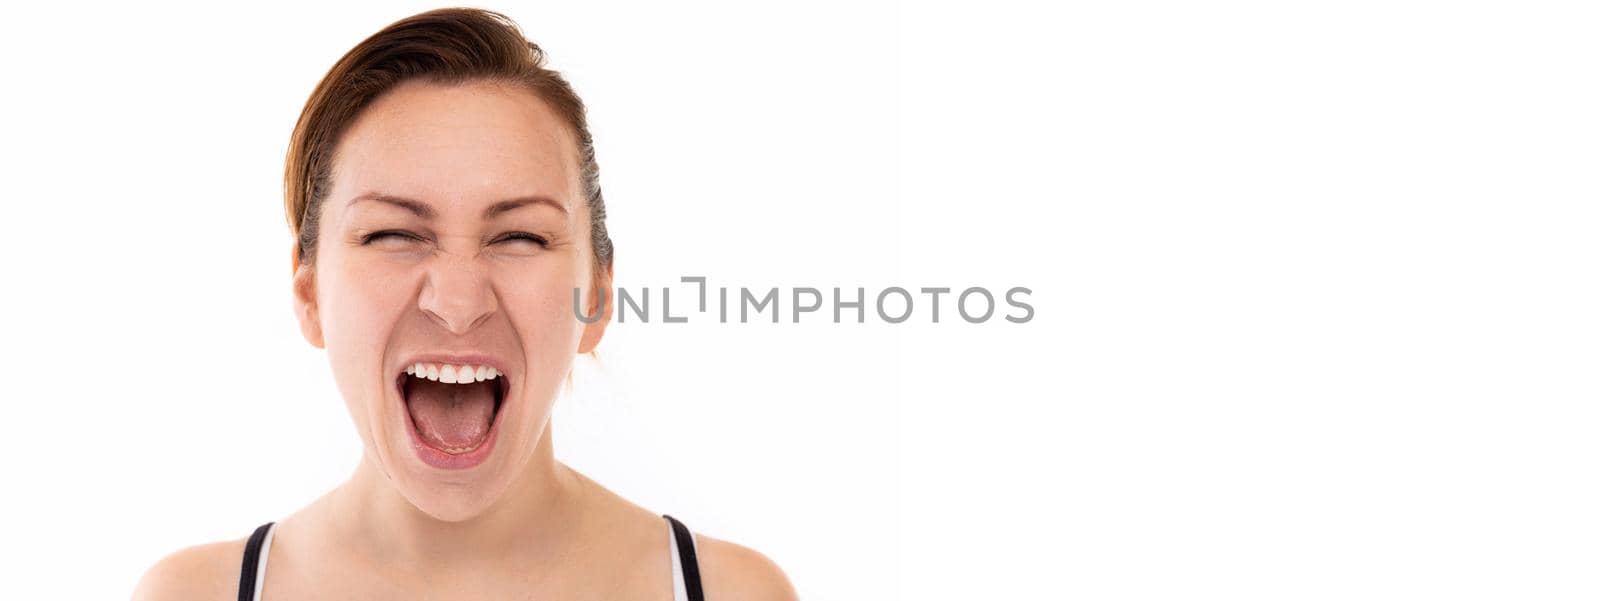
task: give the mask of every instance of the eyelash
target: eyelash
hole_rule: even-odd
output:
[[[393,230],[387,230],[383,231],[373,232],[362,236],[360,244],[366,245],[378,239],[390,236],[395,236],[404,238],[408,238],[420,240],[417,236],[402,232]]]
[[[499,240],[502,241],[513,239],[524,239],[538,244],[541,248],[548,247],[548,241],[542,237],[524,232],[511,232]]]
[[[418,236],[407,232],[396,230],[383,230],[364,235],[361,239],[361,244],[366,245],[378,239],[390,236],[394,236],[416,240],[423,240]],[[514,239],[524,239],[538,244],[541,248],[548,247],[548,241],[542,237],[524,232],[512,232],[496,241],[504,241]]]

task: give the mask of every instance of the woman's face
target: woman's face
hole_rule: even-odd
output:
[[[362,437],[368,455],[410,503],[436,518],[458,522],[486,510],[523,471],[544,433],[552,405],[577,353],[593,349],[606,323],[585,324],[574,317],[573,290],[609,285],[609,278],[595,281],[588,209],[582,199],[576,144],[560,118],[532,93],[518,87],[484,82],[454,85],[405,82],[367,107],[338,142],[329,192],[321,207],[319,240],[313,265],[295,268],[297,310],[306,338],[327,350],[335,378]],[[406,373],[421,362],[423,376],[448,369],[455,374],[437,373],[437,381]]]

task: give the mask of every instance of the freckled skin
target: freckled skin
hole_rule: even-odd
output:
[[[292,285],[297,316],[307,342],[326,350],[336,382],[365,448],[351,479],[278,523],[269,559],[264,598],[429,599],[538,598],[585,599],[671,599],[671,577],[666,525],[656,512],[634,505],[553,458],[550,413],[576,356],[597,347],[614,307],[596,324],[583,324],[572,313],[573,288],[610,287],[610,274],[595,268],[574,138],[555,113],[524,88],[485,82],[448,86],[408,81],[376,100],[344,133],[336,150],[331,189],[321,208],[321,230],[314,262],[296,265]],[[442,470],[423,463],[414,452],[394,380],[412,353],[453,351],[487,352],[504,359],[510,386],[493,450],[482,464],[463,470]],[[139,599],[233,599],[244,538],[179,550],[149,570],[135,595]],[[707,599],[793,599],[795,593],[780,570],[756,551],[697,533]],[[485,221],[482,212],[499,201],[533,195],[555,200],[561,209],[534,202]],[[387,201],[350,199],[378,193],[424,203],[437,214],[427,220]],[[506,235],[529,233],[544,243]],[[407,234],[369,238],[382,230]]]

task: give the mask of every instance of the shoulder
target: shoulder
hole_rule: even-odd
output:
[[[694,537],[696,554],[706,598],[711,601],[732,600],[781,601],[796,601],[798,597],[786,574],[769,558],[756,550],[737,544],[696,533]]]
[[[157,562],[144,573],[133,595],[134,601],[229,599],[236,597],[240,565],[247,539],[216,542],[188,547],[172,553]]]

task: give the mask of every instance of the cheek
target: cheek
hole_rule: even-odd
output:
[[[516,323],[521,324],[532,332],[553,335],[574,320],[571,311],[574,277],[569,273],[552,270],[543,272],[524,271],[508,278],[504,278],[500,287],[503,292],[502,307]]]
[[[347,398],[353,402],[371,391],[366,389],[379,380],[385,343],[397,316],[405,307],[403,290],[395,284],[403,280],[397,274],[385,272],[382,267],[333,262],[329,265],[334,267],[319,284],[319,302],[325,345],[337,381]]]
[[[412,269],[399,262],[376,260],[358,260],[340,257],[336,260],[319,300],[324,306],[324,330],[335,330],[342,341],[357,342],[375,337],[381,339],[398,314],[406,308]]]
[[[570,362],[576,351],[580,332],[579,323],[573,313],[573,290],[578,277],[577,270],[568,268],[537,270],[521,270],[513,277],[500,278],[501,308],[516,328],[528,353],[530,368],[546,374],[559,374]]]

